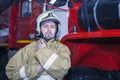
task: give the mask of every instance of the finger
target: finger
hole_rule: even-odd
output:
[[[44,39],[42,39],[41,42],[43,44],[45,44],[46,43]]]
[[[42,44],[42,39],[40,39],[38,45],[39,43]]]

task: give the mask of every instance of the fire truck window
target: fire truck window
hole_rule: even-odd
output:
[[[63,6],[66,4],[67,0],[46,0],[48,4],[58,7]],[[36,2],[40,3],[44,3],[44,0],[36,0]]]
[[[31,15],[32,13],[32,5],[30,4],[32,4],[31,0],[25,0],[22,4],[22,8],[21,17],[24,18],[25,18]]]
[[[74,0],[74,2],[83,2],[85,0]]]

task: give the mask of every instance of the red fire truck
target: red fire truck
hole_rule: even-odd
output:
[[[57,16],[62,15],[59,17],[63,16],[61,20],[63,24],[61,28],[66,30],[61,30],[61,33],[63,33],[59,38],[60,42],[68,46],[71,52],[71,62],[72,66],[71,69],[83,67],[87,67],[106,71],[119,71],[120,69],[120,57],[119,59],[120,53],[120,0],[14,0],[14,4],[6,10],[3,13],[8,16],[0,15],[2,20],[3,17],[4,22],[0,23],[0,48],[2,52],[7,51],[9,56],[13,55],[14,51],[15,51],[21,48],[35,40],[36,40],[36,32],[35,25],[37,16],[41,13],[45,11],[49,10],[53,11]],[[114,80],[118,80],[115,76]],[[71,78],[71,80],[77,80],[75,79]],[[113,80],[112,78],[109,80]],[[105,79],[100,78],[103,80]]]

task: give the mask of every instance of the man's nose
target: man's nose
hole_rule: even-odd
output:
[[[51,28],[49,27],[47,27],[47,31],[51,31]]]

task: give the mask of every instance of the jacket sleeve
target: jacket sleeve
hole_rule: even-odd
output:
[[[59,47],[59,49],[55,50],[55,48],[48,48],[46,47],[38,51],[37,52],[35,56],[43,67],[47,72],[48,74],[57,80],[62,80],[65,75],[66,75],[68,71],[71,66],[70,57],[70,53],[69,49],[65,46],[61,46],[63,47]]]
[[[9,61],[6,67],[6,73],[9,79],[12,80],[20,80],[27,79],[30,80],[28,79],[33,78],[38,75],[37,72],[37,64],[27,64],[28,62],[28,55],[25,53],[27,52],[26,48],[22,48],[24,49],[19,50]]]

